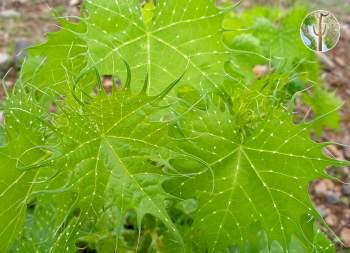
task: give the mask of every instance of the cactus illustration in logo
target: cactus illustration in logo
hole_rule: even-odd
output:
[[[305,17],[300,30],[302,40],[307,47],[313,50],[322,52],[326,52],[330,50],[335,47],[339,40],[340,36],[340,27],[339,23],[333,14],[328,11],[319,10],[311,13]]]
[[[315,26],[313,26],[313,30],[315,34],[316,34],[318,38],[317,45],[317,49],[318,51],[322,51],[323,47],[323,39],[327,31],[327,24],[324,24],[323,19],[324,21],[324,17],[328,17],[329,15],[329,13],[327,12],[320,12],[318,15],[318,29],[316,30]]]

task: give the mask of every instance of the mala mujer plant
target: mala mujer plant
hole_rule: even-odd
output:
[[[309,181],[328,176],[325,171],[326,166],[342,166],[346,163],[333,160],[322,154],[326,144],[318,144],[309,139],[311,124],[294,124],[292,115],[282,106],[286,101],[277,96],[277,87],[268,94],[236,82],[225,70],[225,64],[233,58],[233,51],[223,44],[221,27],[224,15],[231,9],[219,9],[213,1],[199,0],[159,1],[142,6],[138,0],[85,0],[79,24],[61,20],[61,31],[49,35],[48,43],[32,48],[15,88],[1,108],[5,113],[5,124],[1,127],[0,166],[1,171],[0,198],[0,252],[247,252],[334,252],[334,247],[315,224],[323,220],[313,207],[307,192]],[[53,101],[58,109],[53,113],[46,109]],[[107,80],[111,86],[106,90],[103,80]]]

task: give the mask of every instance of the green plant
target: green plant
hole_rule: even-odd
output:
[[[301,6],[296,6],[286,11],[273,7],[269,7],[257,6],[240,14],[230,13],[224,18],[224,42],[233,50],[234,54],[227,66],[227,70],[236,81],[242,83],[252,89],[256,89],[266,94],[273,94],[283,101],[302,93],[302,98],[303,102],[310,106],[317,118],[322,116],[323,119],[314,122],[313,129],[319,137],[324,127],[328,127],[334,129],[338,129],[340,124],[339,108],[341,108],[342,102],[338,99],[336,95],[327,91],[327,87],[320,78],[320,65],[314,53],[306,47],[300,39],[300,25],[307,14],[307,10]],[[255,77],[253,70],[256,65],[263,65],[268,66],[269,74],[265,77]],[[304,23],[316,23],[316,19],[314,15],[309,15],[304,21]],[[309,89],[313,92],[304,93],[304,89]],[[267,88],[272,86],[272,91],[266,91]],[[310,42],[314,43],[313,38]]]
[[[142,7],[138,0],[116,1],[86,1],[78,24],[61,21],[62,31],[50,35],[47,43],[32,49],[23,67],[22,74],[10,96],[2,106],[6,120],[1,130],[0,161],[2,173],[0,188],[0,252],[7,252],[261,252],[334,252],[334,247],[317,227],[315,221],[323,221],[312,205],[307,190],[309,181],[328,176],[324,171],[327,166],[343,166],[345,162],[335,161],[323,155],[322,151],[326,144],[318,144],[310,140],[309,131],[313,124],[294,124],[292,115],[280,105],[291,101],[279,94],[280,90],[270,87],[262,92],[233,81],[223,67],[234,56],[234,52],[221,43],[221,24],[227,9],[218,9],[212,1],[159,1],[158,6],[151,2]],[[51,113],[47,107],[54,102],[56,111]],[[113,84],[110,89],[106,89],[106,79]],[[256,82],[256,87],[266,86],[264,82]]]

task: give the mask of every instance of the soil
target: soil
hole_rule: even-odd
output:
[[[322,137],[323,141],[332,141],[340,144],[328,147],[328,151],[334,156],[339,159],[343,159],[350,160],[350,65],[347,63],[350,62],[350,22],[344,22],[342,25],[342,33],[341,38],[337,46],[324,56],[328,58],[332,64],[324,67],[323,77],[329,86],[330,90],[335,91],[337,95],[341,98],[344,104],[341,110],[342,124],[341,128],[337,131],[331,131],[326,129]],[[338,244],[339,248],[339,252],[349,252],[344,248],[350,248],[350,204],[349,206],[350,198],[350,172],[349,168],[335,168],[329,169],[329,173],[340,180],[325,180],[317,181],[311,184],[310,191],[314,202],[330,227],[343,242]]]

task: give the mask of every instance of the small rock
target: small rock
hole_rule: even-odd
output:
[[[345,147],[343,151],[344,155],[346,159],[350,159],[350,147]]]
[[[350,26],[348,25],[344,25],[341,27],[344,37],[345,37],[349,39],[350,39]]]
[[[332,192],[328,192],[330,193],[326,194],[326,199],[327,203],[332,204],[337,204],[341,202],[341,201],[338,195]]]
[[[0,51],[0,73],[5,74],[11,66],[12,64],[12,58],[9,54],[5,53],[1,53]]]
[[[4,93],[3,89],[0,89],[0,103],[5,100],[5,91]]]
[[[345,62],[342,58],[338,57],[335,57],[335,61],[339,66],[343,67],[347,64]]]
[[[253,69],[253,73],[255,74],[256,78],[260,78],[268,74],[269,72],[269,67],[266,65],[256,65]]]
[[[314,188],[316,195],[321,196],[325,196],[328,192],[334,188],[334,184],[331,180],[325,179],[327,180],[322,180],[316,183],[315,187]]]
[[[15,81],[15,80],[6,80],[5,83],[5,87],[8,89],[6,90],[10,90],[14,87]]]
[[[338,220],[337,216],[336,216],[332,214],[328,215],[325,219],[326,223],[330,226],[334,227],[337,226],[339,221]]]
[[[345,205],[346,206],[350,205],[349,204],[349,198],[345,196],[342,196],[341,199],[341,203]]]
[[[349,247],[350,247],[350,229],[345,227],[345,228],[342,229],[340,233],[340,237],[344,244],[344,246]]]
[[[329,80],[329,84],[333,87],[336,87],[341,86],[341,80],[338,78],[332,78]]]
[[[327,70],[331,70],[335,68],[335,65],[331,59],[325,54],[318,52],[317,51],[317,56],[321,62],[325,67]]]
[[[77,6],[81,4],[81,0],[70,0],[69,3],[70,6]]]
[[[9,10],[4,10],[0,12],[0,18],[13,18],[20,17],[20,13],[19,13],[16,11],[12,9],[7,9]]]
[[[0,125],[3,125],[4,123],[4,116],[3,112],[0,112]]]
[[[107,75],[103,76],[102,84],[107,93],[110,94],[113,88],[113,77],[110,75]]]
[[[327,148],[334,157],[340,160],[344,160],[344,158],[342,150],[338,149],[339,148],[335,145],[329,145]]]
[[[346,184],[348,185],[343,185],[342,187],[342,191],[345,195],[350,196],[350,185]]]
[[[31,44],[28,40],[24,39],[17,39],[15,42],[15,64],[18,69],[21,65],[23,61],[27,54],[26,50]]]
[[[344,211],[344,215],[346,219],[350,219],[350,210],[348,209],[347,209]]]
[[[321,206],[317,206],[319,207],[316,207],[316,209],[321,216],[323,217],[327,216],[327,210],[325,210],[325,208]]]
[[[11,60],[11,56],[9,54],[5,53],[0,53],[0,65],[2,65],[6,64]]]
[[[49,111],[52,113],[56,113],[57,111],[57,106],[56,105],[52,103],[52,104],[49,105]]]

